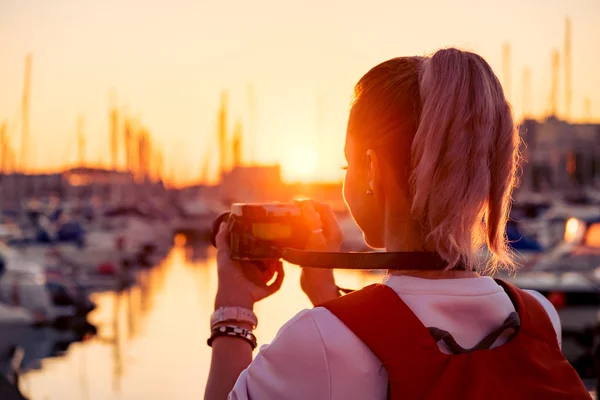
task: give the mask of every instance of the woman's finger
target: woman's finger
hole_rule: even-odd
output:
[[[326,238],[322,232],[317,234],[313,234],[309,236],[305,246],[305,250],[320,251],[324,251],[328,249],[328,243]]]
[[[284,278],[285,275],[283,267],[283,263],[280,261],[278,261],[276,266],[276,270],[277,274],[275,281],[270,285],[266,287],[267,292],[268,290],[268,295],[272,294],[276,292],[281,288]]]
[[[261,270],[261,266],[259,265],[260,261],[245,261],[240,263],[241,269],[245,279],[254,284],[258,286],[264,286],[266,285],[264,280],[263,273]]]
[[[215,238],[215,242],[217,246],[217,257],[225,257],[230,258],[230,250],[228,240],[229,231],[228,233],[228,227],[226,223],[221,223],[219,230]]]
[[[313,201],[309,200],[305,200],[300,202],[300,207],[302,211],[302,214],[308,226],[311,231],[315,231],[321,229],[322,229],[322,222],[319,214],[315,208]]]
[[[343,239],[341,230],[337,221],[337,219],[333,211],[329,205],[322,203],[315,202],[315,208],[318,213],[323,224],[323,229],[326,236],[335,241],[340,241]]]
[[[227,235],[227,224],[224,222],[222,222],[219,227],[219,230],[217,234],[215,239],[217,246],[217,248],[222,247],[228,246],[227,239],[226,241]]]
[[[277,267],[276,263],[280,262],[278,261],[270,261],[269,263],[268,261],[265,269],[261,271],[262,279],[265,284],[269,282],[273,277],[275,275]]]

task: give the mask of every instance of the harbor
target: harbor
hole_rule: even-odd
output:
[[[210,349],[205,343],[216,290],[215,250],[206,246],[186,246],[184,236],[178,236],[172,249],[161,262],[143,274],[137,284],[120,292],[99,292],[90,297],[98,307],[88,315],[89,327],[78,335],[72,331],[43,328],[32,328],[32,338],[19,345],[25,353],[18,382],[21,391],[28,399],[100,400],[150,398],[162,398],[193,399],[202,398],[209,367]],[[255,333],[262,345],[272,340],[281,325],[301,310],[310,307],[310,303],[299,288],[299,267],[287,265],[286,280],[281,292],[256,306],[261,322]],[[382,276],[365,273],[343,271],[336,274],[341,283],[349,287],[360,287],[380,280]]]
[[[494,11],[475,5],[459,7],[433,0],[442,19],[433,20],[428,7],[414,3],[409,10],[389,2],[370,23],[363,7],[349,6],[347,21],[336,8],[326,4],[295,10],[263,5],[203,5],[174,1],[172,6],[64,2],[36,7],[9,1],[0,5],[0,30],[10,39],[0,67],[0,382],[0,400],[146,400],[203,398],[211,366],[210,325],[218,285],[216,251],[211,242],[215,220],[238,203],[288,203],[309,198],[330,207],[343,235],[340,252],[385,252],[368,246],[346,203],[347,171],[351,171],[349,111],[363,88],[352,89],[360,76],[387,57],[418,55],[455,45],[481,55],[494,71],[511,130],[518,143],[519,167],[505,234],[517,271],[486,269],[493,253],[485,246],[470,253],[483,274],[502,279],[521,289],[537,291],[557,310],[561,327],[561,351],[594,399],[600,388],[600,92],[598,55],[588,50],[597,47],[599,6],[539,5],[543,10],[514,5]],[[300,284],[301,268],[284,262],[285,278],[280,290],[255,304],[257,349],[273,340],[284,323],[312,305]],[[337,288],[359,289],[385,279],[386,270],[334,270]],[[473,218],[489,223],[493,188],[487,187],[483,213]],[[362,194],[374,200],[370,174]],[[498,170],[476,182],[498,182]],[[362,199],[353,203],[370,210],[375,203]],[[414,129],[421,123],[415,99]],[[447,137],[435,154],[446,151]]]

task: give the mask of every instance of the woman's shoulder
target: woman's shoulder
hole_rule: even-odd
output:
[[[350,359],[357,357],[364,361],[369,361],[366,366],[369,370],[376,366],[381,366],[380,362],[364,343],[333,314],[324,307],[316,307],[311,309],[302,310],[281,327],[274,340],[267,348],[279,347],[280,344],[289,345],[294,344],[296,349],[311,348],[311,352],[318,348],[322,348],[328,358],[333,357],[337,360],[341,360],[342,356]]]
[[[361,340],[328,310],[321,306],[299,312],[280,329],[271,344],[263,346],[255,362],[263,367],[269,364],[289,379],[290,375],[297,375],[293,370],[305,377],[310,376],[315,380],[323,380],[322,387],[328,389],[334,399],[350,398],[358,392],[362,393],[368,398],[385,398],[387,379],[387,372],[378,359]]]
[[[384,399],[387,387],[387,373],[379,361],[361,341],[356,337],[332,314],[324,308],[317,308],[301,311],[283,325],[271,343],[263,346],[251,364],[240,376],[234,388],[235,395],[241,399],[273,399],[278,398],[301,399],[309,398],[330,399],[365,398]]]
[[[556,333],[559,346],[561,346],[562,342],[562,338],[561,331],[562,331],[560,318],[556,309],[552,303],[545,296],[538,292],[533,290],[523,290],[529,294],[537,300],[542,306],[546,312],[553,326]]]

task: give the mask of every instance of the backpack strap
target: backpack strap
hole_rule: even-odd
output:
[[[437,344],[427,329],[410,309],[392,289],[383,284],[375,284],[325,303],[321,306],[329,310],[339,319],[373,352],[387,370],[391,388],[390,395],[397,388],[402,388],[402,393],[405,398],[417,398],[419,392],[412,392],[420,388],[414,388],[407,384],[406,377],[422,382],[432,375],[432,370],[444,365],[444,361],[448,360],[449,356],[439,351]]]
[[[461,354],[479,350],[489,349],[504,332],[508,330],[514,330],[508,339],[510,341],[519,330],[520,326],[520,319],[517,312],[511,312],[502,325],[483,338],[483,339],[474,346],[468,349],[466,349],[459,345],[448,331],[433,327],[428,328],[429,332],[436,342],[443,341],[446,345],[452,354]]]
[[[528,336],[558,345],[558,339],[554,327],[546,310],[538,300],[527,292],[499,279],[494,279],[498,284],[503,287],[518,312],[521,324],[519,331],[519,335],[523,335]]]

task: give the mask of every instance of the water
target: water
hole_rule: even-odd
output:
[[[20,383],[22,391],[32,400],[107,400],[202,399],[209,369],[211,349],[205,344],[209,333],[209,317],[212,312],[217,280],[213,248],[193,249],[176,246],[162,263],[143,276],[139,285],[124,293],[102,293],[92,296],[99,308],[90,314],[89,321],[98,328],[97,336],[89,340],[71,345],[63,357],[43,359],[41,369],[24,374]],[[259,319],[259,326],[255,332],[260,344],[269,343],[283,324],[301,310],[312,306],[299,287],[300,269],[288,264],[283,288],[277,293],[254,306]],[[336,277],[341,287],[357,288],[379,281],[381,276],[360,272],[336,271]]]
[[[23,392],[30,400],[115,400],[202,399],[209,369],[211,349],[205,344],[209,331],[209,317],[212,312],[217,280],[213,248],[193,249],[177,246],[169,254],[164,261],[141,277],[140,284],[128,291],[119,294],[103,292],[92,297],[99,307],[89,315],[89,321],[97,327],[97,335],[88,340],[71,344],[63,356],[42,359],[41,368],[23,375],[19,384]],[[300,269],[287,264],[284,285],[278,293],[258,303],[254,306],[260,322],[255,334],[261,344],[270,342],[283,324],[301,310],[312,306],[299,287]],[[342,287],[357,288],[379,281],[381,276],[360,272],[336,271],[336,279]],[[56,342],[69,342],[69,334],[53,332]],[[40,353],[51,353],[50,344],[41,346]],[[47,332],[35,332],[41,337],[48,336]]]

